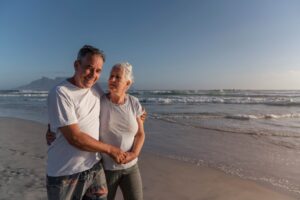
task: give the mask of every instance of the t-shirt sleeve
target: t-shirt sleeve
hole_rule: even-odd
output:
[[[132,97],[133,106],[134,112],[136,116],[136,117],[140,117],[143,113],[144,112],[142,106],[139,101],[138,98],[134,97]]]
[[[75,112],[75,108],[73,103],[70,98],[65,93],[58,89],[54,91],[52,92],[54,93],[50,93],[48,99],[48,109],[49,119],[51,127],[55,130],[60,127],[61,127],[76,123],[78,122]]]

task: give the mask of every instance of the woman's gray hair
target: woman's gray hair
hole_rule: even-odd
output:
[[[125,72],[125,77],[127,81],[128,79],[131,83],[131,85],[134,81],[134,79],[132,70],[132,66],[131,64],[127,62],[122,62],[124,63],[118,63],[114,65],[112,69],[117,68],[123,68]]]

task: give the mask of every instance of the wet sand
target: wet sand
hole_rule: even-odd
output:
[[[185,162],[159,156],[144,151],[141,156],[139,163],[142,175],[144,186],[144,196],[146,200],[150,199],[185,199],[236,200],[258,199],[271,200],[284,200],[295,199],[272,189],[252,181],[242,179],[205,166],[198,166]],[[45,143],[44,137],[46,126],[42,124],[25,120],[9,118],[0,118],[0,192],[0,199],[46,199],[45,176],[46,151],[47,147]],[[118,199],[122,199],[119,194]]]

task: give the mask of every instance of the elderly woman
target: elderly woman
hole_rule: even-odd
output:
[[[109,155],[103,154],[103,161],[108,188],[108,200],[114,199],[118,186],[120,186],[122,192],[125,200],[138,200],[143,199],[142,184],[141,178],[137,161],[145,139],[143,121],[141,118],[143,111],[138,99],[126,93],[132,84],[133,83],[132,66],[128,63],[120,63],[113,66],[108,82],[109,88],[109,92],[101,96],[100,139],[105,143],[110,144],[115,146],[126,152],[126,159],[120,164],[116,163]]]

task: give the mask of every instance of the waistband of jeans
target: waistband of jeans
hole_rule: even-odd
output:
[[[103,167],[102,163],[102,159],[101,159],[96,163],[95,163],[91,169],[98,170],[102,169]]]

